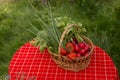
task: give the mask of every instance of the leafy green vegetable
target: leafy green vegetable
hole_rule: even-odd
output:
[[[72,20],[73,19],[66,17],[68,16],[62,17],[58,17],[54,18],[51,10],[50,4],[48,3],[49,4],[45,5],[48,11],[48,22],[46,22],[46,20],[37,14],[33,14],[38,18],[36,20],[39,22],[42,28],[42,30],[36,30],[35,25],[34,27],[31,23],[30,25],[34,28],[32,29],[38,31],[37,37],[35,38],[36,40],[34,44],[36,45],[40,45],[40,51],[45,50],[43,49],[48,48],[55,53],[58,53],[58,48],[60,39],[63,32],[66,28],[66,26],[70,25],[71,24],[75,24],[76,22]],[[70,30],[65,34],[67,35],[66,40],[65,38],[62,44],[62,47],[64,47],[66,42],[72,38],[74,34],[77,38],[78,37],[79,40],[82,40],[82,38],[78,35],[82,33],[80,32],[85,32],[85,28],[80,27],[79,30],[75,28],[68,29]],[[76,23],[81,26],[83,25],[80,23]],[[77,31],[77,35],[76,33]]]

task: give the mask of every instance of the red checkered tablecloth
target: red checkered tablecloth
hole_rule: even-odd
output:
[[[10,80],[20,80],[21,77],[21,80],[117,80],[118,75],[117,74],[117,70],[113,62],[109,56],[105,53],[105,51],[100,48],[96,46],[94,50],[94,52],[92,56],[90,64],[85,70],[78,72],[74,72],[66,70],[63,69],[58,67],[51,58],[48,52],[46,51],[45,51],[42,53],[40,53],[39,48],[33,47],[35,46],[30,45],[30,43],[26,43],[26,44],[22,46],[19,50],[17,50],[12,59],[9,66],[9,70]]]

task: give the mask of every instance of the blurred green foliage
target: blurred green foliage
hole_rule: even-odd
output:
[[[53,0],[48,0],[50,1],[54,17],[65,16],[67,16],[71,18],[75,21],[77,22],[81,22],[86,29],[88,33],[84,35],[86,35],[92,39],[95,45],[97,45],[104,49],[111,57],[113,60],[119,71],[120,73],[120,63],[119,65],[120,59],[120,46],[120,36],[119,38],[120,32],[120,0],[89,0],[57,0],[59,1]],[[35,19],[36,19],[35,14],[39,14],[40,15],[45,19],[47,11],[43,8],[43,4],[40,3],[40,0],[31,0],[34,7],[32,7],[28,1],[24,0],[20,0],[20,1],[10,3],[6,3],[2,5],[0,5],[0,71],[5,72],[7,72],[7,70],[9,62],[17,49],[26,42],[30,40],[36,36],[32,34],[27,31],[28,28],[31,28],[29,24],[29,22],[32,22],[36,27],[40,29],[40,25],[37,23]]]

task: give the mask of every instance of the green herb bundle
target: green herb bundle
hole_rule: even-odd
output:
[[[45,50],[43,49],[47,48],[53,52],[56,53],[58,53],[58,49],[60,38],[67,25],[76,23],[76,22],[71,20],[70,18],[66,17],[60,17],[54,18],[52,14],[51,8],[49,2],[46,6],[48,11],[48,18],[45,22],[43,18],[36,14],[35,15],[37,18],[37,22],[39,22],[42,29],[40,30],[36,29],[34,25],[33,27],[32,23],[31,25],[35,31],[36,30],[38,32],[36,38],[35,37],[35,42],[33,43],[36,47],[37,46],[39,45],[40,47],[40,51]],[[81,31],[85,32],[85,29],[84,28],[80,28],[79,31],[75,29],[75,30],[71,28],[66,35],[68,36],[64,38],[66,38],[62,43],[62,47],[64,47],[66,42],[70,40],[70,37],[71,39],[73,35],[77,35],[74,33],[79,32],[83,32]],[[77,24],[80,26],[82,26],[82,24],[80,23]],[[73,34],[71,35],[68,34]]]
[[[51,10],[50,4],[48,2],[47,6],[48,12],[49,10],[48,15],[48,22],[45,22],[39,15],[35,15],[37,18],[38,23],[39,21],[41,28],[42,26],[42,30],[39,30],[37,34],[37,38],[36,36],[34,45],[38,46],[39,44],[40,46],[40,51],[45,50],[43,49],[48,48],[54,52],[57,53],[58,49],[57,49],[59,45],[60,37],[62,32],[58,29],[57,25],[54,18],[53,17]],[[36,29],[35,26],[32,25],[33,28]]]

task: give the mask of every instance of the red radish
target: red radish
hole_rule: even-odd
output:
[[[66,56],[67,55],[67,51],[63,48],[60,48],[60,54],[64,56]]]
[[[85,55],[86,51],[87,50],[84,49],[80,50],[81,55]]]
[[[90,54],[88,53],[87,53],[83,56],[88,56]]]
[[[79,53],[78,52],[77,57],[81,57],[81,54]]]
[[[68,53],[68,58],[72,60],[75,60],[73,59],[77,58],[77,54],[75,53],[70,53],[69,55]]]
[[[86,42],[82,42],[86,45],[84,46],[89,46]]]
[[[91,45],[90,44],[86,44],[90,47],[88,48],[91,48]]]
[[[75,52],[79,52],[79,50],[80,50],[78,45],[76,45],[74,46]]]
[[[79,43],[79,47],[83,49],[85,48],[85,44],[83,43]]]
[[[66,48],[69,50],[70,54],[72,52],[74,52],[74,47],[73,43],[69,42],[66,44]]]
[[[78,44],[78,42],[76,38],[73,38],[73,42],[74,44]]]
[[[85,45],[85,50],[88,51],[90,50],[88,49],[90,49],[88,45],[86,47]]]

